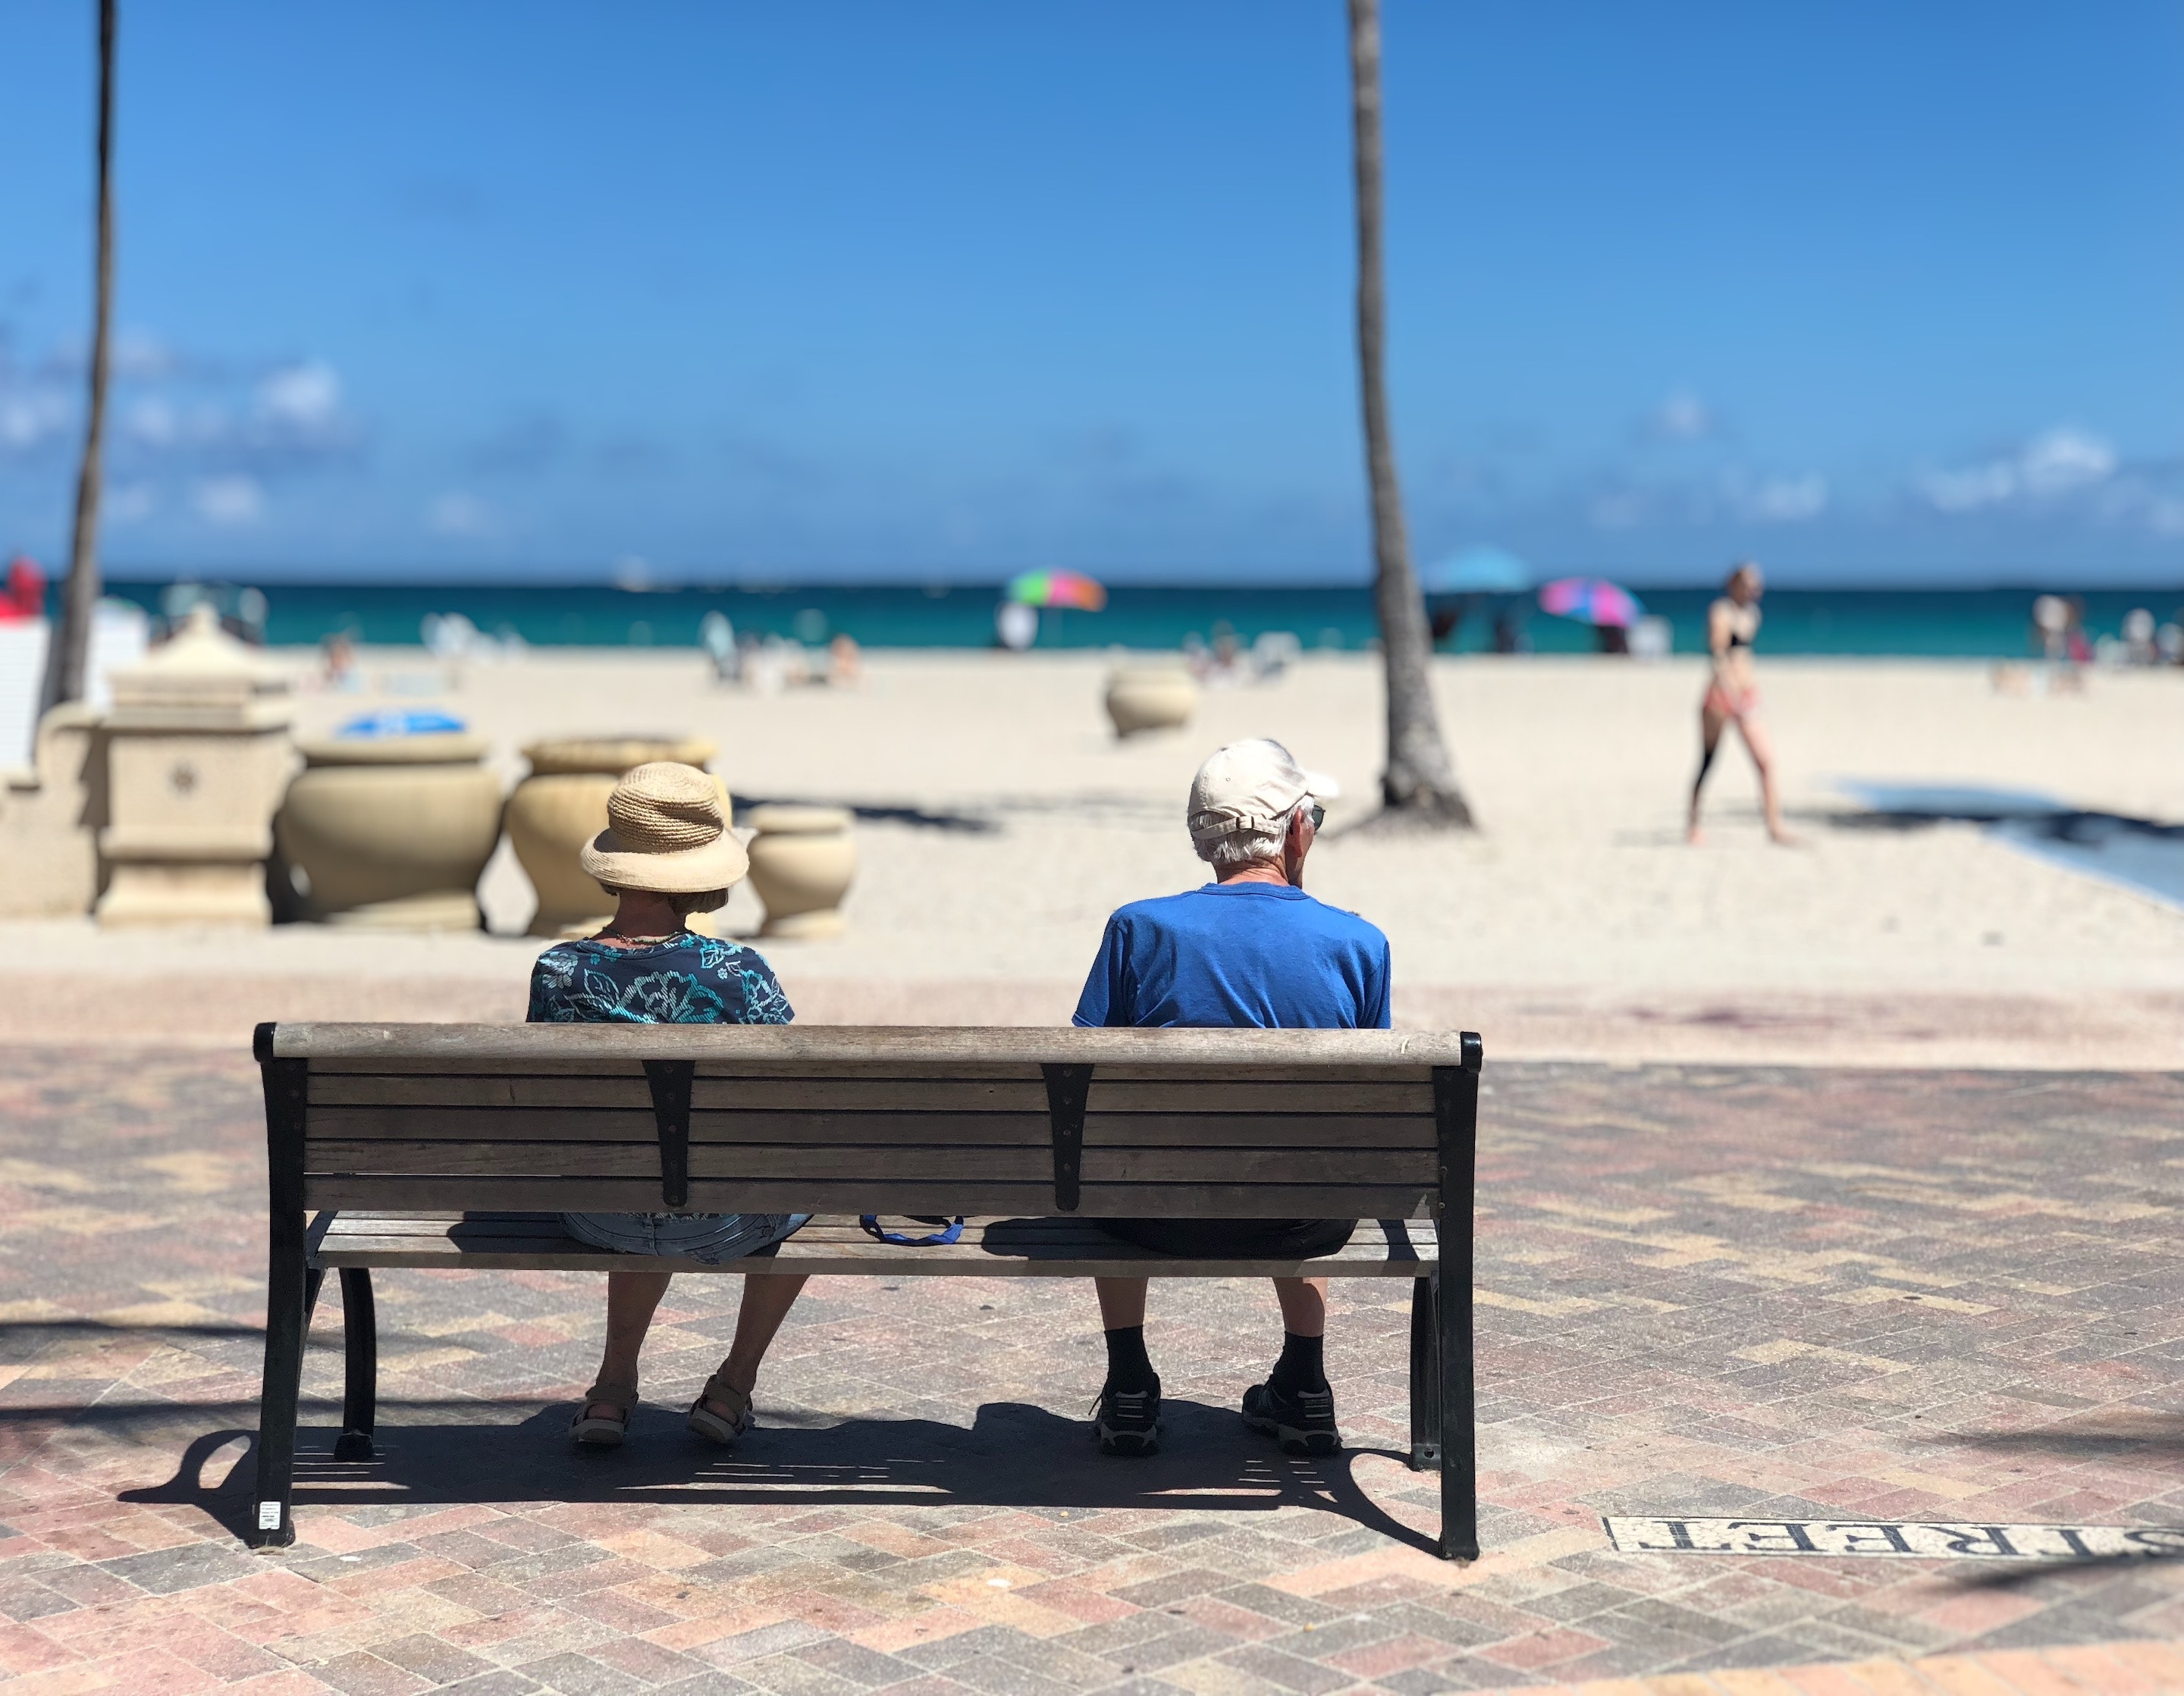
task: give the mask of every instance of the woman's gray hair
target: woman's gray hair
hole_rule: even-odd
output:
[[[1219,871],[1238,870],[1254,865],[1280,862],[1290,822],[1300,808],[1308,804],[1309,798],[1290,809],[1267,830],[1237,830],[1217,837],[1193,841],[1195,854]]]

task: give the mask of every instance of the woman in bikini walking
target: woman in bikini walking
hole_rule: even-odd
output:
[[[1696,845],[1703,839],[1700,821],[1701,793],[1727,726],[1735,723],[1757,770],[1767,831],[1774,842],[1788,846],[1795,841],[1784,828],[1773,774],[1771,748],[1758,718],[1758,695],[1753,679],[1752,644],[1760,624],[1763,581],[1758,565],[1747,560],[1733,568],[1723,594],[1709,608],[1708,631],[1712,670],[1702,708],[1702,757],[1691,795],[1686,840]]]

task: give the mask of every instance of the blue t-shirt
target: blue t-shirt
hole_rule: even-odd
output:
[[[1290,886],[1246,882],[1218,885],[1130,904],[1112,915],[1075,1013],[1076,1026],[1303,1028],[1387,1028],[1390,1025],[1390,953],[1387,939],[1375,926]]]
[[[625,1022],[681,1024],[788,1024],[794,1014],[777,978],[760,954],[739,944],[687,932],[660,943],[617,948],[588,939],[561,943],[544,951],[533,968],[527,1019],[529,1022]]]

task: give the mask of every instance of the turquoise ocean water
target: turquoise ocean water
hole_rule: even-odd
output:
[[[368,643],[415,643],[426,615],[460,613],[488,635],[515,635],[531,645],[691,646],[708,611],[721,610],[742,631],[821,642],[840,631],[872,648],[980,648],[992,645],[995,586],[825,586],[632,591],[602,585],[265,583],[270,642],[307,645],[340,631]],[[1770,590],[1760,648],[1778,654],[2000,658],[2025,654],[2033,588],[1972,590]],[[1247,642],[1265,631],[1291,631],[1308,648],[1362,648],[1376,633],[1367,587],[1117,587],[1105,612],[1043,614],[1039,647],[1174,649],[1193,635],[1208,642],[1225,628]],[[1588,652],[1595,643],[1590,629],[1541,614],[1525,599],[1496,597],[1477,600],[1449,646],[1467,652],[1487,647],[1496,616],[1514,610],[1536,652]],[[2126,611],[2143,606],[2164,620],[2179,616],[2180,588],[2081,591],[2092,636],[2116,633]],[[1677,652],[1701,649],[1705,609],[1717,591],[1709,587],[1641,592],[1647,609],[1671,620]],[[117,581],[109,592],[158,611],[164,582]]]

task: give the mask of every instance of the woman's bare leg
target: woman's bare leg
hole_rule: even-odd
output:
[[[655,1311],[669,1287],[671,1273],[616,1270],[608,1273],[607,1334],[597,1383],[638,1384],[640,1349]],[[587,1405],[584,1416],[617,1419],[621,1410],[609,1404],[593,1403]]]
[[[809,1274],[747,1275],[731,1350],[720,1368],[720,1376],[747,1396],[755,1387],[760,1365],[766,1351],[807,1280]],[[732,1417],[735,1410],[709,1399],[707,1405],[724,1417]]]
[[[1715,758],[1727,720],[1725,715],[1710,705],[1702,706],[1702,758],[1692,787],[1687,822],[1687,842],[1695,845],[1702,841],[1700,815],[1702,789]]]
[[[1753,762],[1760,785],[1763,815],[1770,840],[1780,845],[1793,845],[1797,840],[1786,831],[1782,821],[1777,790],[1774,779],[1771,745],[1762,726],[1749,714],[1737,720],[1739,731]]]

